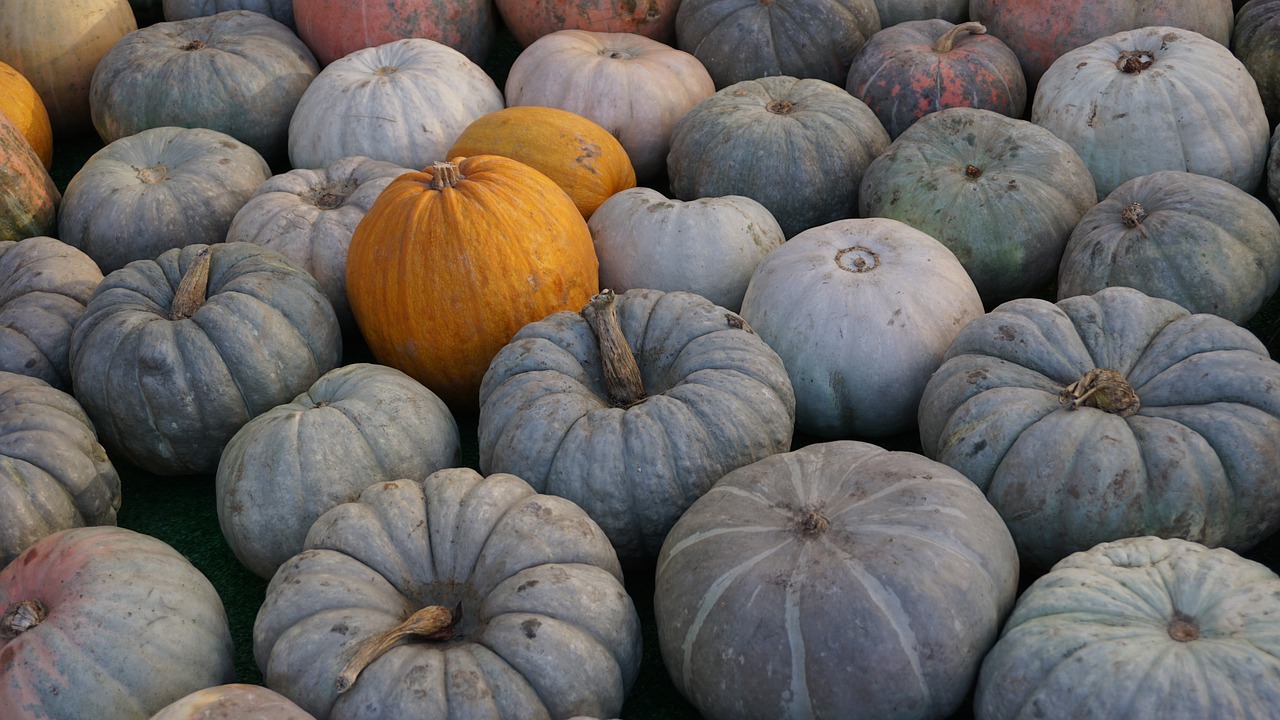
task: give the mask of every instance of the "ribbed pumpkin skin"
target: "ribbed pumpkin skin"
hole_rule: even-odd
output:
[[[186,557],[158,539],[120,527],[71,528],[45,537],[0,571],[0,614],[25,601],[40,600],[48,613],[42,622],[10,639],[7,632],[0,632],[0,708],[22,710],[18,717],[42,720],[147,720],[162,707],[196,690],[235,680],[233,643],[224,607],[213,585]]]
[[[426,38],[453,48],[475,63],[485,63],[496,33],[495,9],[492,0],[293,0],[293,9],[298,35],[309,46],[323,67],[357,50],[408,38]]]
[[[4,522],[0,524],[0,568],[9,563],[31,544],[59,530],[89,525],[114,525],[121,502],[120,478],[102,446],[98,443],[94,427],[77,401],[69,394],[35,378],[0,370],[0,497],[4,497]]]
[[[236,10],[179,21],[156,23],[126,35],[100,60],[91,85],[90,102],[92,119],[99,136],[107,143],[151,128],[169,126],[206,128],[226,133],[271,159],[285,157],[290,119],[302,95],[320,70],[310,50],[284,25],[258,12]]]
[[[1246,323],[1280,287],[1280,224],[1265,203],[1231,184],[1211,177],[1178,171],[1162,171],[1127,181],[1083,215],[1066,245],[1058,277],[1058,298],[1091,294],[1109,286],[1129,286],[1150,295],[1174,301],[1193,312],[1214,313],[1240,325]]]
[[[674,45],[676,12],[682,0],[568,0],[496,0],[495,5],[504,23],[521,46],[528,46],[540,37],[559,30],[572,29],[613,33],[629,33],[644,36],[669,45]]]
[[[0,62],[0,112],[8,116],[27,139],[46,169],[51,168],[53,156],[52,128],[48,114],[38,92],[24,76],[6,63]]]
[[[865,442],[833,441],[770,457],[726,475],[688,509],[667,537],[657,564],[654,609],[662,657],[676,687],[708,720],[844,717],[899,719],[947,718],[961,708],[982,659],[1014,603],[1019,571],[1014,545],[1000,517],[964,476],[914,453],[890,452]]]
[[[437,167],[403,175],[387,186],[355,229],[347,260],[347,290],[355,320],[377,361],[406,372],[444,399],[455,413],[475,413],[481,379],[494,356],[522,326],[559,310],[580,309],[598,290],[598,263],[587,225],[569,197],[545,175],[517,161],[494,154],[455,159],[459,177],[456,186],[432,189]]]
[[[924,115],[951,107],[972,107],[990,110],[1014,118],[1022,118],[1027,99],[1027,89],[1017,57],[997,38],[989,35],[977,24],[956,25],[945,20],[937,19],[906,22],[886,29],[873,36],[855,57],[844,86],[849,93],[863,101],[874,110],[892,139]]]
[[[176,21],[211,15],[232,10],[248,10],[263,14],[285,25],[296,33],[296,26],[293,10],[294,0],[162,0],[162,11],[165,21]]]
[[[68,348],[73,327],[79,319],[93,291],[103,277],[96,263],[81,251],[48,236],[37,236],[18,241],[0,241],[0,369],[38,378],[61,390],[70,391],[70,374],[68,364]]]
[[[29,237],[56,234],[61,194],[33,147],[19,128],[4,113],[0,112],[0,241],[18,241]]]
[[[1044,74],[1034,96],[1030,119],[1073,146],[1093,172],[1099,200],[1127,180],[1161,170],[1184,170],[1223,179],[1252,194],[1259,186],[1267,160],[1269,124],[1256,84],[1246,69],[1226,47],[1202,35],[1168,26],[1152,26],[1106,36],[1062,55]],[[1144,70],[1129,72],[1119,66],[1131,64]]]
[[[1280,367],[1253,333],[1216,315],[1191,313],[1172,302],[1147,296],[1131,288],[1111,287],[1089,296],[1075,296],[1055,303],[1029,298],[1010,301],[963,328],[950,347],[942,364],[926,386],[918,414],[923,453],[961,471],[982,489],[1009,524],[1024,561],[1043,569],[1067,555],[1121,537],[1150,534],[1245,550],[1280,528]],[[1062,394],[1094,368],[1114,369],[1133,390],[1141,405],[1128,416],[1086,403],[1075,408]]]
[[[567,193],[586,220],[610,195],[636,186],[636,174],[626,150],[617,139],[600,125],[576,113],[551,107],[513,106],[482,116],[466,127],[447,153],[448,158],[487,154],[508,157],[534,168],[551,179]]]
[[[1163,718],[1169,720],[1274,717],[1280,697],[1280,642],[1280,600],[1280,578],[1265,566],[1224,549],[1210,549],[1187,541],[1137,537],[1103,544],[1065,558],[1023,592],[998,641],[983,662],[975,697],[975,716],[982,720],[1065,720],[1079,718]]]
[[[502,473],[483,477],[467,467],[438,471],[424,479],[377,483],[364,490],[358,501],[333,508],[312,526],[304,549],[273,576],[253,629],[253,651],[267,685],[318,717],[330,720],[397,720],[414,717],[481,717],[513,720],[565,718],[577,715],[613,719],[639,671],[641,642],[639,618],[622,582],[622,571],[606,537],[580,508],[560,498],[537,494],[522,479]],[[401,642],[368,666],[345,694],[337,694],[334,679],[360,643],[401,623],[413,612],[432,605],[462,612],[449,640]]]
[[[481,408],[478,429],[481,470],[516,474],[540,491],[567,498],[582,507],[605,531],[623,561],[652,562],[666,534],[689,504],[729,471],[790,448],[796,401],[781,359],[734,314],[690,293],[635,289],[616,296],[619,324],[642,374],[645,397],[640,403],[621,408],[611,404],[602,374],[600,343],[580,312],[562,312],[525,327],[495,357],[481,387]]]
[[[857,215],[859,183],[869,163],[890,145],[889,135],[871,109],[840,87],[823,80],[776,76],[744,81],[720,90],[690,110],[674,128],[667,162],[671,195],[685,201],[714,196],[743,195],[758,201],[771,212],[788,237],[808,228]]]
[[[1079,220],[1097,201],[1092,175],[1076,152],[1046,129],[1029,122],[974,108],[951,108],[922,117],[866,168],[859,195],[859,214],[863,217],[884,217],[899,220],[925,232],[953,251],[972,279],[988,308],[1012,298],[1037,294],[1055,279],[1066,243]]]
[[[742,81],[780,75],[801,78],[815,78],[842,85],[847,77],[852,59],[868,39],[882,27],[875,0],[682,0],[676,16],[677,47],[698,57],[720,89]]]
[[[160,710],[149,720],[248,720],[253,717],[259,720],[315,720],[314,716],[304,711],[286,697],[264,686],[239,683],[230,683],[199,690],[180,699]]]
[[[1272,127],[1280,122],[1280,3],[1275,0],[1250,0],[1237,12],[1231,42],[1232,51],[1242,62],[1256,82]]]
[[[337,318],[314,278],[277,253],[249,243],[220,243],[209,246],[196,244],[168,251],[153,260],[139,261],[110,274],[98,285],[73,333],[69,354],[74,388],[107,448],[156,475],[212,474],[226,442],[253,417],[293,398],[340,363],[342,344]],[[169,314],[177,287],[202,249],[211,251],[207,298],[190,318],[173,320]]]

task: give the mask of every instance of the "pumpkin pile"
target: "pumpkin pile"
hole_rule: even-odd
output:
[[[1280,699],[1280,293],[1280,0],[574,0],[9,0],[0,6],[0,717],[64,720],[531,718],[887,718],[907,720],[1275,717]]]

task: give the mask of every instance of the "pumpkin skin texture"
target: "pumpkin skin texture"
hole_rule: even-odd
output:
[[[581,30],[562,30],[543,36],[522,51],[512,64],[504,86],[507,106],[548,106],[570,111],[592,120],[615,136],[626,150],[640,183],[663,177],[673,128],[687,112],[716,91],[713,80],[700,61],[691,54],[643,36],[630,33],[606,33]]]
[[[567,3],[562,0],[496,0],[496,7],[504,24],[523,48],[543,36],[564,29],[576,29],[596,32],[627,33],[648,37],[665,44],[675,45],[675,16],[681,0],[577,0]]]
[[[1110,287],[1088,296],[1074,296],[1055,303],[1031,298],[1012,300],[966,326],[948,349],[945,360],[926,386],[918,416],[923,453],[961,471],[984,491],[1008,523],[1025,563],[1044,569],[1067,555],[1117,538],[1151,534],[1244,551],[1275,531],[1280,523],[1280,456],[1275,441],[1280,434],[1280,367],[1253,333],[1218,316],[1192,313],[1170,301],[1150,297],[1132,288]]]
[[[151,260],[166,251],[192,244],[223,243],[233,218],[263,182],[271,176],[270,166],[257,151],[224,133],[203,128],[158,127],[116,140],[94,153],[68,183],[58,218],[57,236],[66,243],[88,254],[106,275],[136,260]]]
[[[241,683],[230,683],[196,691],[161,709],[149,720],[315,720],[314,716],[304,711],[287,698],[266,687]]]
[[[535,489],[572,500],[600,524],[624,562],[648,563],[655,558],[667,532],[690,503],[728,471],[791,447],[795,401],[783,361],[735,315],[699,296],[688,293],[635,289],[612,297],[623,341],[634,356],[643,391],[636,403],[615,403],[602,361],[614,335],[598,338],[592,322],[579,312],[561,312],[524,327],[494,359],[481,387],[481,409],[478,425],[479,465],[483,472],[510,472],[526,479]]]
[[[1185,540],[1138,537],[1104,543],[1065,558],[1023,592],[1001,636],[983,662],[976,689],[975,717],[990,720],[1037,717],[1052,720],[1071,718],[1165,718],[1179,720],[1218,717],[1273,717],[1280,692],[1276,624],[1280,579],[1265,566],[1224,549],[1211,549]]]
[[[1266,198],[1270,200],[1270,204],[1272,208],[1280,207],[1280,125],[1273,134],[1269,142],[1269,153],[1266,171]]]
[[[582,510],[562,498],[539,494],[514,475],[498,474],[482,477],[469,467],[441,470],[420,481],[404,480],[370,485],[357,502],[340,505],[319,518],[308,533],[306,547],[273,576],[254,626],[254,655],[268,685],[319,718],[486,717],[544,719],[575,716],[615,717],[639,669],[641,636],[638,615],[622,583],[621,569],[606,537]],[[373,661],[341,695],[334,682],[355,648],[424,607],[462,611],[449,640],[402,643]],[[329,632],[336,622],[346,627],[345,633]]]
[[[934,238],[899,221],[881,218],[841,220],[800,233],[765,257],[751,278],[742,306],[743,319],[782,357],[796,392],[796,430],[816,438],[885,437],[913,429],[920,395],[954,337],[966,323],[984,314],[978,291],[952,252]]]
[[[686,202],[668,198],[652,188],[637,187],[611,196],[588,222],[600,263],[601,286],[621,293],[633,288],[692,292],[732,312],[738,312],[752,273],[769,251],[787,241],[782,229],[765,206],[746,196],[706,197]]]
[[[429,39],[454,49],[476,64],[485,63],[496,34],[495,9],[492,0],[292,0],[298,35],[312,50],[323,67],[356,51],[408,38]]]
[[[636,175],[626,150],[614,136],[598,124],[576,113],[551,107],[513,106],[489,114],[477,119],[464,129],[445,156],[450,158],[485,154],[505,156],[521,162],[545,174],[567,193],[586,220],[609,197],[622,190],[635,187]]]
[[[113,526],[65,529],[42,539],[0,571],[0,624],[0,702],[6,708],[23,708],[22,717],[52,720],[145,720],[169,703],[199,689],[233,681],[235,674],[233,644],[225,609],[213,585],[186,557],[156,538]],[[23,614],[17,606],[35,600],[43,606],[43,620],[21,631]]]
[[[356,51],[326,66],[301,96],[290,123],[288,153],[292,168],[323,168],[345,156],[364,156],[419,170],[446,157],[445,152],[471,122],[504,106],[501,92],[483,69],[452,48],[425,38],[410,38]]]
[[[91,294],[103,277],[97,265],[82,252],[49,236],[37,236],[18,241],[0,242],[0,370],[23,374],[41,379],[59,390],[70,391],[68,348],[72,329],[80,317]]]
[[[924,115],[951,107],[972,107],[986,109],[1014,118],[1022,118],[1027,100],[1027,90],[1018,59],[998,38],[985,34],[985,28],[977,23],[954,24],[940,19],[905,22],[876,33],[855,57],[845,83],[848,92],[864,102],[874,111],[892,138],[898,137],[905,129]]]
[[[260,577],[269,579],[284,562],[301,550],[307,531],[319,516],[338,504],[354,501],[362,490],[372,483],[425,476],[439,469],[461,464],[460,438],[456,422],[441,399],[398,369],[360,362],[331,370],[291,402],[281,404],[252,419],[231,438],[222,452],[216,475],[217,514],[224,537],[240,562]]]
[[[53,153],[52,128],[47,111],[37,91],[25,77],[15,69],[0,61],[0,112],[6,115],[26,138],[47,170],[52,167]]]
[[[682,0],[676,16],[677,47],[694,55],[707,69],[718,88],[722,89],[742,81],[774,76],[821,79],[834,84],[841,84],[846,80],[853,57],[874,33],[882,28],[875,0]]]
[[[480,382],[493,357],[521,327],[556,311],[582,307],[598,289],[598,264],[587,225],[569,197],[545,175],[513,159],[483,154],[403,175],[387,186],[357,226],[351,242],[347,265],[348,296],[359,328],[378,362],[404,371],[440,396],[455,414],[473,415],[477,411]]]
[[[859,214],[864,217],[884,217],[899,220],[929,234],[953,251],[972,279],[987,308],[1010,299],[1038,294],[1055,279],[1069,237],[1083,215],[1097,202],[1092,174],[1074,149],[1047,130],[1032,123],[976,108],[951,108],[922,117],[866,168],[859,195]]]
[[[233,218],[226,237],[226,242],[251,242],[280,253],[316,278],[337,315],[345,337],[354,338],[359,334],[347,297],[345,275],[347,254],[355,228],[381,192],[395,178],[414,169],[361,156],[347,156],[318,169],[299,168],[275,175],[261,184]]]
[[[162,0],[162,14],[165,21],[178,21],[207,16],[234,10],[246,10],[261,13],[283,24],[296,34],[296,26],[293,9],[294,0]]]
[[[212,15],[151,25],[126,35],[102,58],[94,74],[90,94],[91,116],[99,136],[108,143],[150,128],[169,126],[206,128],[223,132],[250,146],[267,158],[285,158],[290,120],[303,93],[320,71],[313,54],[287,26],[256,11],[232,10]]]
[[[967,20],[969,0],[875,0],[882,28],[886,28],[910,21],[941,19],[958,24]]]
[[[34,149],[17,125],[0,111],[0,242],[16,241],[35,236],[56,234],[59,207],[62,195]]]
[[[95,290],[72,335],[69,355],[75,392],[109,450],[155,475],[213,474],[225,443],[250,419],[296,396],[339,363],[343,344],[335,314],[315,280],[279,254],[250,243],[221,243],[209,246],[196,244],[168,251],[153,260],[138,261],[108,275]],[[181,282],[194,267],[197,272],[208,259],[206,298],[197,307],[172,315],[191,296]]]
[[[859,716],[891,719],[948,717],[961,708],[986,650],[995,642],[1001,622],[1013,607],[1019,572],[1016,551],[1002,520],[973,485],[958,473],[912,452],[890,452],[862,441],[832,441],[769,457],[726,475],[688,509],[668,536],[657,565],[654,610],[662,657],[678,690],[708,719],[846,717],[854,707]]]
[[[1123,184],[1083,215],[1066,245],[1058,278],[1058,298],[1091,294],[1111,285],[1128,286],[1151,296],[1172,300],[1194,313],[1213,313],[1240,325],[1246,323],[1280,287],[1280,224],[1264,202],[1225,181],[1187,172],[1165,171],[1135,178]]]
[[[7,564],[38,540],[59,530],[90,525],[114,525],[121,502],[120,477],[96,437],[94,427],[77,401],[69,394],[38,379],[0,370],[0,494],[4,510],[4,522],[0,526],[0,568]]]
[[[779,76],[743,81],[719,91],[696,106],[680,120],[673,131],[667,164],[672,196],[682,200],[729,195],[749,196],[768,208],[788,237],[812,227],[856,215],[859,183],[869,163],[890,146],[889,136],[871,109],[838,86],[822,80]]]
[[[1093,173],[1099,201],[1127,180],[1161,170],[1180,170],[1216,177],[1251,193],[1258,189],[1266,162],[1270,129],[1258,88],[1245,67],[1221,44],[1195,32],[1166,26],[1151,26],[1106,36],[1062,55],[1043,75],[1032,102],[1031,119],[1074,147]]]
[[[1273,0],[1251,0],[1237,11],[1231,42],[1232,51],[1241,61],[1257,84],[1269,120],[1273,128],[1280,120],[1280,3]]]

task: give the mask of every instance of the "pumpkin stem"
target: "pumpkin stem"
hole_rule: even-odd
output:
[[[1136,201],[1125,206],[1121,212],[1121,218],[1122,222],[1126,227],[1131,228],[1138,227],[1143,220],[1147,217],[1147,213],[1140,203]]]
[[[10,640],[42,623],[46,617],[47,611],[43,604],[38,600],[27,600],[12,604],[0,618],[0,639]]]
[[[430,187],[434,190],[441,190],[455,187],[460,180],[464,178],[459,171],[458,165],[454,162],[448,161],[438,161],[433,164],[433,175],[430,181]],[[455,158],[455,161],[463,159],[461,158]]]
[[[828,519],[816,511],[806,511],[801,514],[796,531],[803,537],[811,538],[816,537],[824,533],[828,525]]]
[[[1125,417],[1132,415],[1141,407],[1139,397],[1125,378],[1119,372],[1110,369],[1094,368],[1085,373],[1080,379],[1065,387],[1060,393],[1060,401],[1068,405],[1071,410],[1077,409],[1082,405]]]
[[[614,407],[628,407],[646,399],[638,363],[626,341],[619,323],[615,303],[616,295],[611,289],[605,289],[592,297],[581,313],[595,332],[600,351],[608,398]]]
[[[1117,69],[1127,74],[1138,74],[1147,69],[1154,63],[1155,58],[1152,52],[1144,50],[1127,50],[1121,52],[1116,62]]]
[[[416,635],[428,640],[446,640],[450,638],[454,627],[461,617],[461,605],[454,612],[442,606],[427,606],[417,611],[400,624],[382,633],[372,636],[360,645],[339,674],[336,683],[337,693],[344,693],[354,685],[363,669],[404,638]]]
[[[970,21],[956,25],[936,41],[932,48],[935,53],[947,53],[951,51],[956,40],[959,35],[966,32],[973,35],[985,34],[987,30],[985,26],[977,22]]]
[[[181,279],[170,307],[169,319],[175,321],[190,318],[204,303],[207,298],[208,277],[211,260],[211,247],[206,246],[198,252]]]
[[[1189,642],[1199,638],[1199,628],[1195,618],[1184,613],[1176,609],[1168,628],[1168,633],[1171,638],[1180,642]]]

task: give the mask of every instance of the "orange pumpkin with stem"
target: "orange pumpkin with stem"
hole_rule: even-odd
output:
[[[479,384],[491,360],[520,327],[560,310],[580,310],[598,290],[598,263],[587,224],[569,196],[541,172],[510,158],[493,154],[459,158],[400,176],[384,189],[354,231],[348,254],[346,277],[348,297],[358,326],[377,361],[408,373],[440,396],[457,415],[477,412]]]

